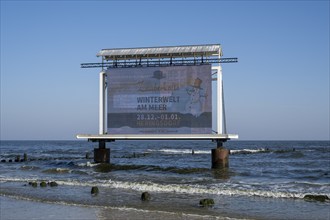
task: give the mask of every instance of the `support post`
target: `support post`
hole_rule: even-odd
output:
[[[219,65],[214,67],[215,70],[217,70],[217,133],[220,134],[227,134],[226,127],[225,115],[224,100],[223,88],[222,75],[222,68],[219,62]],[[222,143],[226,142],[226,140],[222,140],[216,139],[217,144],[217,148],[213,149],[212,150],[211,154],[212,164],[212,168],[214,169],[218,169],[225,168],[229,167],[229,150],[224,148]],[[219,49],[218,56],[219,60],[221,59],[222,53]]]
[[[110,149],[108,148],[106,148],[106,141],[104,140],[100,140],[98,141],[99,145],[99,148],[94,148],[94,162],[97,163],[110,163]]]
[[[101,71],[99,77],[99,134],[102,135],[106,133],[105,128],[106,128],[105,117],[105,97],[106,99],[105,91],[106,87],[105,80],[105,74],[107,74],[103,71]]]
[[[211,153],[212,161],[212,169],[217,169],[228,168],[229,166],[229,150],[223,147],[223,143],[226,141],[220,140],[216,140],[217,142],[217,148],[213,149],[212,150],[212,155]]]
[[[106,134],[106,117],[105,112],[106,114],[106,107],[105,109],[106,103],[106,79],[105,81],[106,76],[106,72],[102,70],[99,75],[99,134],[102,135]],[[97,163],[110,163],[110,149],[106,148],[106,141],[104,140],[98,140],[99,146],[99,148],[94,148],[94,162]]]
[[[219,66],[217,66],[217,130],[218,134],[222,134],[224,133],[223,128],[223,98],[222,91],[223,93],[222,86],[222,68],[219,63]]]

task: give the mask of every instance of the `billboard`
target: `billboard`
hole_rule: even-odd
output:
[[[191,66],[150,67],[132,68],[113,68],[107,70],[107,130],[108,134],[212,134],[212,116],[211,65]]]

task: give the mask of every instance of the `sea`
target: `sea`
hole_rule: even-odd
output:
[[[98,144],[86,141],[1,141],[0,156],[0,201],[20,201],[72,207],[98,209],[97,219],[229,219],[330,219],[330,141],[229,141],[224,144],[230,151],[228,168],[211,169],[211,149],[216,148],[216,143],[209,141],[119,141],[107,143],[107,148],[111,149],[110,164],[95,164],[93,158],[94,148],[98,148]],[[199,204],[201,199],[212,199],[214,204],[206,207]],[[56,182],[57,186],[40,187],[41,181]],[[142,192],[148,192],[151,200],[141,201]],[[98,187],[98,194],[91,194],[91,187]],[[2,209],[2,216],[10,218],[11,214]],[[32,187],[31,182],[37,182],[37,187]],[[45,211],[45,220],[49,217]]]

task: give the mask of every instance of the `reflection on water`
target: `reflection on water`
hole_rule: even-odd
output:
[[[226,167],[224,168],[216,169],[212,169],[212,173],[214,178],[217,179],[226,180],[230,179],[230,177],[235,175],[235,173],[234,172],[230,170],[231,169]]]

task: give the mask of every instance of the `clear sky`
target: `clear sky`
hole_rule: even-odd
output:
[[[241,140],[329,140],[329,1],[143,1],[1,1],[1,140],[74,139],[77,133],[98,133],[98,77],[99,69],[81,69],[80,64],[86,62],[101,62],[95,55],[99,50],[105,48],[114,48],[206,44],[221,43],[225,57],[238,57],[239,63],[222,64],[226,104],[227,132],[239,134]]]

